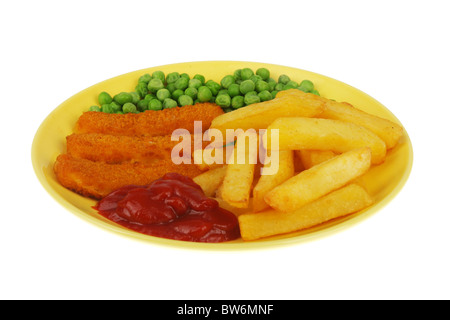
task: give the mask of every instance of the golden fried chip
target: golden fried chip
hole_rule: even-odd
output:
[[[266,194],[265,201],[273,208],[284,212],[293,211],[323,196],[332,191],[340,188],[346,184],[367,172],[371,164],[371,152],[369,148],[360,148],[342,154],[302,172],[289,179]]]
[[[274,210],[270,210],[258,213],[242,214],[238,217],[242,239],[245,241],[250,241],[265,237],[288,233],[312,227],[333,219],[359,211],[371,205],[372,200],[369,194],[361,187],[354,184],[350,184],[304,206],[297,210],[289,212],[281,212]]]

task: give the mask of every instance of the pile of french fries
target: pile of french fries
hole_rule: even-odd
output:
[[[318,225],[330,220],[363,210],[372,204],[373,200],[363,187],[357,184],[358,178],[365,174],[371,167],[384,162],[388,151],[397,145],[403,134],[403,127],[391,121],[369,114],[344,102],[338,102],[294,89],[279,92],[275,99],[252,105],[221,115],[213,120],[211,127],[225,133],[227,129],[266,129],[264,137],[260,137],[267,152],[278,152],[279,167],[275,174],[264,174],[264,170],[268,170],[268,164],[250,162],[257,150],[247,147],[245,154],[249,161],[229,161],[223,166],[211,166],[209,170],[194,178],[208,196],[218,199],[221,205],[238,216],[242,239],[249,241],[271,236],[293,232]],[[279,142],[276,146],[271,143],[272,129],[278,129]],[[235,145],[235,152],[241,138],[238,136]],[[241,139],[252,139],[256,138],[247,136]],[[230,157],[235,157],[234,151]]]

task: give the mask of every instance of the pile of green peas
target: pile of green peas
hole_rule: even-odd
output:
[[[310,80],[304,80],[299,83],[291,79],[288,75],[282,74],[276,80],[272,78],[269,69],[261,67],[254,71],[250,68],[236,69],[233,74],[224,76],[219,83],[213,80],[206,80],[203,75],[197,74],[191,78],[187,73],[172,72],[167,74],[161,71],[156,71],[151,74],[147,73],[141,76],[133,92],[121,92],[113,96],[106,92],[101,92],[98,96],[98,105],[91,106],[89,110],[121,114],[143,112],[147,110],[159,110],[195,104],[201,102],[213,102],[220,106],[226,113],[252,104],[274,99],[277,93],[282,90],[295,89],[314,94],[320,95]]]

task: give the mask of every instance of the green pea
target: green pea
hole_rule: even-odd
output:
[[[300,84],[298,88],[303,91],[306,92],[311,92],[314,88],[314,84],[309,80],[303,80]]]
[[[91,106],[89,109],[89,111],[98,112],[102,111],[100,110],[102,109],[98,106],[94,105],[95,106]]]
[[[161,82],[165,83],[165,76],[164,72],[160,71],[155,71],[154,73],[153,71],[152,77],[153,79],[157,79],[161,80]]]
[[[241,75],[242,69],[238,69],[236,70],[235,70],[233,74],[236,80],[242,80]]]
[[[132,95],[130,93],[126,92],[122,92],[114,96],[113,100],[118,103],[118,104],[123,105],[126,103],[131,102],[133,99]]]
[[[240,95],[240,85],[239,85],[235,83],[236,84],[231,84],[228,88],[228,94],[231,96],[229,97],[234,97],[238,95]]]
[[[148,83],[143,82],[139,82],[135,88],[135,90],[141,98],[145,97],[146,94],[148,94]]]
[[[243,68],[241,71],[241,79],[244,80],[249,80],[254,74],[254,72],[249,68]]]
[[[291,84],[287,83],[289,84],[287,84],[284,86],[284,90],[287,90],[296,88],[298,87]]]
[[[183,90],[183,91],[187,88],[189,83],[189,79],[184,78],[186,77],[181,77],[180,75],[180,77],[175,83],[175,88],[178,89]]]
[[[270,92],[267,90],[266,90],[259,92],[258,95],[260,99],[260,101],[265,101],[272,100],[272,96]]]
[[[267,91],[270,90],[269,84],[266,81],[262,80],[258,80],[256,83],[255,88],[257,92]]]
[[[165,88],[164,88],[157,91],[156,96],[158,100],[163,101],[166,99],[171,97],[171,94],[169,90]]]
[[[148,101],[144,99],[138,102],[136,106],[138,111],[143,112],[147,110],[148,110],[149,101]]]
[[[295,81],[291,80],[285,85],[293,88],[295,88],[299,86],[299,84]]]
[[[273,78],[269,78],[267,81],[267,82],[269,85],[269,90],[272,91],[274,90],[277,83]]]
[[[114,112],[118,112],[116,111],[122,110],[122,106],[116,102],[114,101],[109,104],[111,108],[113,111]]]
[[[125,103],[122,107],[122,111],[125,113],[136,113],[137,111],[137,106],[130,102]]]
[[[290,81],[290,77],[284,74],[283,74],[279,76],[278,83],[281,83],[285,85]]]
[[[202,86],[200,87],[199,87],[197,96],[200,102],[206,102],[211,100],[213,96],[211,90],[206,86]]]
[[[194,101],[194,105],[200,102],[198,99],[195,99]]]
[[[230,86],[230,85],[235,83],[235,79],[234,76],[230,75],[228,75],[223,78],[222,77],[221,83],[222,87],[226,89]]]
[[[101,92],[98,97],[98,101],[100,105],[107,104],[111,103],[113,100],[109,93],[105,92]]]
[[[276,96],[279,91],[275,90],[271,91],[271,94],[273,99],[277,97]]]
[[[278,91],[280,91],[284,90],[285,85],[281,83],[277,83],[277,84],[274,89]]]
[[[149,110],[157,111],[162,109],[163,107],[163,103],[161,101],[157,99],[154,99],[150,101],[149,100],[148,109]]]
[[[226,113],[230,112],[234,110],[232,107],[226,107],[228,108],[223,108],[223,111]]]
[[[142,82],[148,84],[148,83],[152,78],[153,77],[149,74],[147,73],[143,75],[138,79],[138,82]]]
[[[114,113],[114,111],[111,106],[111,104],[104,104],[102,107],[102,112],[107,113]]]
[[[166,80],[167,84],[171,84],[176,82],[180,77],[180,76],[178,72],[173,72],[168,74],[167,75]]]
[[[136,92],[130,92],[130,94],[132,97],[132,101],[130,101],[134,104],[137,104],[140,99],[140,97],[138,93]]]
[[[188,85],[189,88],[193,88],[198,89],[201,85],[202,87],[202,83],[201,80],[194,78],[192,79],[190,79]]]
[[[244,80],[240,85],[240,92],[245,95],[246,94],[249,92],[254,91],[255,87],[255,83],[253,81],[249,80]]]
[[[258,96],[256,92],[252,91],[244,95],[244,101],[246,105],[250,105],[255,103],[259,103],[261,101],[259,96]]]
[[[205,77],[203,75],[197,74],[192,78],[195,79],[196,79],[200,81],[202,86],[203,85],[205,84]]]
[[[319,92],[315,89],[314,89],[310,92],[315,95],[320,96]]]
[[[256,70],[256,75],[258,75],[263,79],[261,80],[267,81],[269,79],[270,75],[270,71],[266,68],[260,68]]]
[[[121,111],[118,111],[114,113],[119,114],[123,115],[124,113]]]
[[[118,111],[122,110],[122,106],[117,103],[113,101],[113,103],[112,101],[109,105],[112,111],[112,112],[116,113]]]
[[[180,89],[178,89],[173,92],[172,93],[172,99],[175,99],[173,100],[178,101],[178,98],[184,94],[184,91]]]
[[[178,103],[174,100],[171,98],[167,98],[167,99],[163,101],[163,109],[170,109],[178,107]]]
[[[228,94],[228,90],[226,89],[222,89],[218,91],[220,92],[217,93],[217,96],[221,94]]]
[[[149,100],[156,99],[156,96],[152,94],[147,94],[146,96],[145,94],[144,100],[151,101]]]
[[[189,81],[190,80],[190,76],[186,73],[183,73],[179,75],[181,76],[179,77],[184,78]]]
[[[215,102],[218,105],[224,108],[225,107],[229,107],[231,104],[231,97],[227,94],[221,94],[216,97]]]
[[[239,95],[232,98],[231,103],[232,108],[237,109],[245,106],[244,97],[240,95]]]
[[[197,89],[193,87],[191,87],[187,88],[184,92],[184,94],[189,96],[194,100],[196,99],[198,94],[198,90]]]
[[[262,78],[258,75],[254,75],[250,77],[250,81],[251,79],[256,85],[256,82],[262,80]]]
[[[159,90],[163,88],[164,88],[164,83],[158,78],[154,78],[150,80],[148,85],[148,89],[150,93],[155,93]]]
[[[170,93],[172,93],[176,90],[175,85],[174,83],[169,83],[171,84],[167,84],[166,89],[168,89]]]
[[[216,96],[221,89],[221,85],[216,82],[212,80],[208,80],[205,85],[211,90],[213,96]]]
[[[188,105],[193,105],[193,101],[192,97],[191,97],[187,95],[183,95],[178,98],[178,104],[182,107]]]

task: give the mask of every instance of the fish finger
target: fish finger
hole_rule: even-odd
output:
[[[76,158],[81,158],[93,161],[99,161],[114,164],[125,162],[137,162],[150,164],[162,160],[171,160],[171,150],[179,141],[171,141],[171,136],[163,136],[147,137],[143,136],[135,137],[110,135],[94,133],[86,133],[82,134],[74,134],[70,135],[66,138],[67,142],[67,153]]]
[[[58,181],[65,187],[74,191],[82,195],[96,199],[100,199],[107,195],[111,192],[127,185],[146,185],[170,172],[175,172],[192,178],[203,172],[194,164],[183,164],[177,165],[170,161],[158,161],[150,165],[144,165],[140,163],[130,163],[110,164],[77,158],[67,154],[62,154],[58,156],[54,165],[54,171]]]
[[[139,162],[145,164],[151,164],[161,160],[172,161],[172,150],[176,145],[180,143],[179,140],[173,141],[171,136],[156,136],[152,137],[144,136],[133,137],[129,136],[122,136],[91,133],[85,133],[83,134],[72,134],[67,137],[67,153],[76,158],[81,158],[93,161],[99,161],[112,164],[116,164],[124,162]],[[185,139],[190,138],[190,150],[183,150],[183,155],[191,156],[194,151],[194,138],[191,136],[182,138]],[[202,141],[202,148],[206,148],[207,142]]]
[[[190,133],[194,133],[194,121],[202,121],[202,132],[206,131],[210,126],[213,119],[225,112],[218,105],[211,103],[198,103],[194,105],[165,109],[158,111],[148,110],[144,112],[136,114],[132,113],[124,114],[112,114],[101,112],[95,112],[91,111],[83,113],[78,120],[75,126],[74,133],[99,133],[115,135],[138,136],[156,136],[171,135],[174,130],[179,129],[187,129]]]

